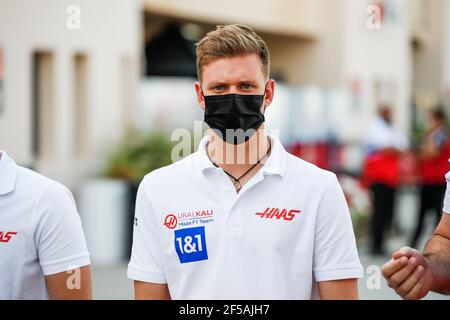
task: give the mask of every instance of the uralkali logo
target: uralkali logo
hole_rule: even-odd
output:
[[[171,213],[166,216],[164,221],[164,225],[169,229],[174,229],[179,226],[180,227],[200,225],[206,224],[214,221],[214,213],[212,209],[207,210],[201,210],[181,212],[176,214]]]

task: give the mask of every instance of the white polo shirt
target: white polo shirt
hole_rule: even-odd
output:
[[[152,283],[167,284],[172,299],[304,299],[317,298],[317,282],[362,277],[362,267],[359,260],[349,211],[341,188],[335,175],[287,153],[277,138],[272,137],[272,152],[265,164],[251,180],[237,194],[231,181],[222,169],[215,167],[206,154],[206,145],[209,137],[203,138],[197,152],[169,166],[153,171],[145,177],[139,188],[136,205],[136,215],[132,255],[128,270],[128,277],[135,280]]]
[[[68,189],[56,182],[25,168],[19,166],[4,152],[0,151],[0,295],[0,299],[48,299],[48,294],[45,283],[45,276],[67,271],[90,264],[89,257],[81,224],[72,195]]]

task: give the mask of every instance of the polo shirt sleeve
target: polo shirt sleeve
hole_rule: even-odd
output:
[[[90,264],[89,254],[79,215],[76,208],[75,202],[71,193],[67,188],[58,183],[54,182],[45,189],[36,206],[35,211],[35,217],[37,225],[34,237],[35,244],[38,254],[39,261],[45,276],[65,272],[85,266]]]
[[[346,279],[363,278],[363,269],[360,263],[357,250],[356,243],[349,210],[341,187],[334,173],[329,185],[322,197],[317,214],[316,221],[314,246],[313,269],[314,275],[317,282]]]
[[[167,283],[164,270],[162,250],[160,242],[160,238],[156,216],[145,186],[147,180],[145,179],[140,185],[138,190],[136,202],[134,231],[133,236],[132,254],[128,268],[128,278],[139,281],[150,283],[163,284]]]
[[[450,214],[450,171],[445,175],[446,183],[446,191],[444,200],[443,211],[446,214]],[[450,163],[450,158],[449,161]]]

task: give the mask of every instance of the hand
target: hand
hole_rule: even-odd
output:
[[[426,296],[432,287],[433,280],[433,276],[427,262],[421,253],[415,249],[407,247],[405,247],[392,254],[392,259],[382,267],[382,274],[387,280],[388,286],[396,291],[396,293],[406,300],[416,300],[421,299]]]

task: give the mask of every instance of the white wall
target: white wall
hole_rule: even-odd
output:
[[[4,50],[5,66],[5,111],[0,117],[0,148],[8,151],[17,161],[26,165],[34,165],[40,171],[64,182],[71,183],[79,173],[84,173],[96,168],[98,156],[107,144],[115,140],[124,131],[123,114],[127,112],[122,104],[121,59],[126,57],[130,58],[135,78],[131,80],[137,83],[141,26],[140,0],[122,0],[42,0],[38,1],[18,0],[0,0],[0,47]],[[56,153],[54,159],[47,161],[32,158],[31,148],[32,66],[32,55],[35,50],[47,50],[54,54],[54,93],[55,114],[54,119],[54,142]],[[88,102],[89,114],[86,125],[89,155],[83,161],[73,162],[74,150],[73,54],[81,52],[88,56]],[[81,10],[81,30],[70,30],[66,25],[69,15],[66,11],[70,5],[78,5]]]
[[[443,90],[449,104],[450,104],[450,1],[444,0],[443,7],[444,5],[443,16],[444,14],[443,22],[444,26],[443,33],[443,55],[442,53],[443,61],[443,83],[444,85]]]
[[[343,4],[345,0],[314,0],[316,6],[320,8],[317,20],[318,24],[317,29],[312,39],[304,39],[289,37],[282,37],[270,34],[264,35],[272,55],[272,69],[282,73],[286,80],[289,84],[305,86],[315,85],[316,86],[333,87],[341,84],[343,72],[342,68],[343,40],[343,19],[344,9]]]
[[[319,18],[321,14],[320,10],[323,9],[317,4],[319,0],[267,0],[263,1],[255,0],[248,0],[244,1],[238,0],[217,1],[211,0],[191,0],[187,1],[177,0],[142,0],[146,10],[156,14],[216,24],[239,23],[245,23],[254,28],[260,32],[264,32],[281,35],[290,35],[296,37],[314,37],[321,26],[322,22]]]

